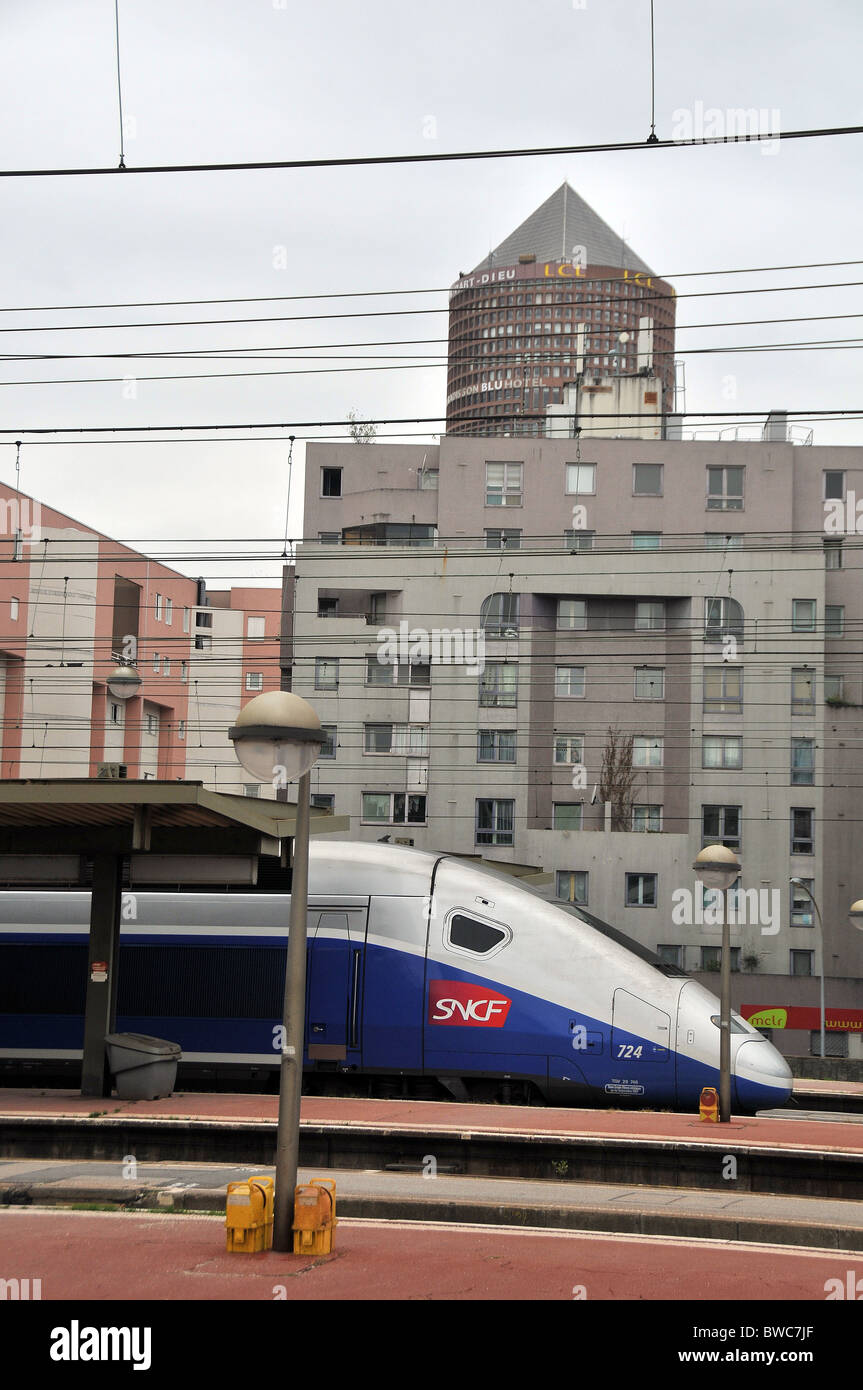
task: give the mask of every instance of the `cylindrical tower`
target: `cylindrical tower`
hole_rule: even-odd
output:
[[[447,406],[447,434],[543,436],[546,406],[561,401],[563,389],[579,375],[604,376],[650,371],[663,381],[663,414],[673,410],[675,301],[673,288],[651,271],[566,183],[469,275],[460,276],[450,294]],[[650,319],[652,335],[643,322]]]

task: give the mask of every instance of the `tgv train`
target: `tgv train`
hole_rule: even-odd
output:
[[[510,877],[450,856],[381,844],[317,841],[310,850],[305,1066],[307,1089],[326,1089],[327,1077],[353,1073],[375,1078],[434,1078],[458,1098],[521,1100],[538,1096],[554,1103],[696,1108],[702,1086],[719,1084],[719,1001],[701,985],[587,912],[548,901]],[[118,984],[117,1030],[156,1035],[182,1044],[184,1067],[222,1077],[232,1074],[274,1075],[278,1067],[288,908],[285,894],[141,892],[125,899]],[[0,1069],[73,1061],[81,1056],[90,894],[16,891],[0,894]],[[781,1105],[791,1096],[791,1072],[781,1055],[748,1022],[732,1017],[732,1105],[738,1112]]]

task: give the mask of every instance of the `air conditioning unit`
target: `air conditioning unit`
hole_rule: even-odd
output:
[[[97,766],[97,772],[96,776],[98,780],[114,780],[125,779],[127,776],[127,765],[116,763],[99,763]]]

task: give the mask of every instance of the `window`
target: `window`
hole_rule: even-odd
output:
[[[595,495],[596,489],[596,463],[585,464],[566,464],[565,485],[566,495]]]
[[[816,628],[816,600],[794,599],[792,603],[792,631],[798,632],[802,631],[814,632]]]
[[[823,492],[824,500],[844,500],[845,494],[845,471],[825,470],[823,474],[824,487]]]
[[[642,804],[632,806],[632,831],[637,832],[660,832],[662,828],[662,805]]]
[[[119,703],[110,703],[109,708],[109,719],[111,723],[118,725],[121,723],[121,707]]]
[[[556,666],[555,671],[555,697],[564,697],[583,698],[585,694],[585,668],[578,666]]]
[[[18,598],[13,596],[10,600],[10,617],[12,621],[18,620],[20,607]]]
[[[580,734],[556,734],[554,740],[554,763],[568,765],[583,763],[584,737]]]
[[[704,689],[703,706],[705,712],[724,713],[742,713],[743,673],[741,667],[724,666],[705,666],[703,673]]]
[[[639,532],[631,532],[632,546],[633,551],[654,551],[660,549],[661,541],[661,533],[649,532]]]
[[[438,490],[439,482],[439,470],[421,468],[418,477],[420,490]]]
[[[842,637],[844,633],[844,616],[845,610],[844,605],[825,605],[825,637]]]
[[[810,738],[794,737],[791,741],[791,785],[812,785],[814,781],[814,756],[815,746],[814,739]]]
[[[814,854],[814,808],[791,808],[791,853],[809,855]]]
[[[792,714],[814,714],[815,700],[815,673],[813,668],[804,667],[802,668],[792,668],[791,677],[791,708]]]
[[[341,540],[341,532],[318,532],[318,542],[324,544],[339,544]]]
[[[310,799],[311,809],[334,812],[335,802],[335,794],[330,794],[312,793]]]
[[[633,767],[659,767],[663,765],[664,737],[643,736],[634,736],[633,743],[632,763]]]
[[[415,688],[430,688],[430,665],[426,663],[409,662],[411,663],[399,663],[395,668],[396,684],[402,686],[409,686]]]
[[[683,969],[684,965],[684,958],[683,954],[684,950],[682,946],[666,944],[659,944],[656,948],[657,955],[663,963]]]
[[[702,767],[706,769],[728,769],[737,770],[742,768],[742,736],[705,735],[702,739]]]
[[[739,850],[741,846],[741,806],[702,805],[702,845],[721,843],[730,849]]]
[[[522,531],[517,529],[485,529],[486,549],[520,549]]]
[[[319,594],[318,601],[317,616],[320,618],[335,618],[338,614],[338,599],[333,597],[324,597]]]
[[[459,912],[454,912],[448,917],[444,937],[445,945],[452,949],[483,955],[489,954],[511,938],[511,932]]]
[[[169,676],[171,671],[171,663],[168,657],[163,657],[162,671],[164,676]]]
[[[213,613],[209,610],[200,610],[196,612],[196,626],[200,628],[212,628],[213,624]]]
[[[514,800],[476,800],[476,819],[475,840],[477,844],[504,845],[512,845],[514,841],[513,827],[514,821]]]
[[[321,759],[336,759],[337,738],[338,730],[336,725],[322,725],[322,732],[325,738],[325,741],[318,756]]]
[[[321,497],[330,498],[338,498],[342,496],[342,469],[334,467],[321,467]]]
[[[811,976],[813,972],[813,951],[795,949],[790,951],[790,975],[795,976]]]
[[[574,630],[583,630],[587,628],[587,604],[585,600],[577,599],[559,599],[557,607],[557,629]]]
[[[428,727],[416,725],[380,724],[365,724],[364,729],[364,752],[371,754],[387,754],[424,757],[428,756]]]
[[[261,789],[261,784],[257,783],[253,783],[251,784],[243,784],[243,791],[245,796],[252,798],[260,797]]]
[[[330,658],[315,658],[315,678],[314,689],[319,690],[337,690],[339,685],[339,660]],[[386,666],[380,669],[387,670]]]
[[[163,600],[161,594],[157,593],[155,596],[155,616],[156,620],[160,620],[162,617],[162,610]]]
[[[556,897],[566,902],[577,905],[587,905],[589,900],[588,895],[588,884],[589,880],[587,871],[556,871]]]
[[[637,631],[658,630],[665,630],[665,601],[638,601],[636,605],[635,627]]]
[[[482,730],[478,732],[477,762],[488,763],[494,762],[515,763],[516,759],[516,730]]]
[[[583,817],[583,803],[568,803],[554,802],[553,806],[552,829],[557,830],[577,831],[582,829]]]
[[[843,567],[843,557],[842,546],[843,542],[841,538],[838,539],[824,539],[823,543],[823,547],[825,559],[825,568],[828,570],[836,570]]]
[[[744,468],[740,466],[707,466],[707,510],[742,510],[744,493]]]
[[[824,674],[824,697],[826,701],[840,701],[844,699],[843,691],[844,689],[844,677],[841,675],[830,675]]]
[[[571,553],[582,553],[592,551],[594,546],[595,531],[573,529],[564,531],[564,543]]]
[[[743,533],[735,533],[709,532],[704,534],[705,549],[711,550],[742,549]]]
[[[184,633],[189,633],[191,624],[191,611],[189,607],[184,607],[183,612],[183,629]]]
[[[663,465],[659,464],[635,463],[633,467],[633,495],[638,496],[661,496],[663,491]]]
[[[146,716],[146,732],[150,735],[158,735],[159,729],[159,715],[154,713],[148,713]]]
[[[655,907],[657,903],[657,874],[626,873],[626,905],[632,907]]]
[[[635,676],[634,695],[636,699],[661,700],[665,698],[665,668],[635,667]]]
[[[194,642],[195,650],[204,650],[208,651],[212,649],[212,637],[208,635],[196,635]]]
[[[362,792],[362,820],[365,822],[391,824],[424,824],[426,820],[426,796],[401,793]]]
[[[259,672],[247,672],[246,677],[246,691],[263,691],[263,673]]]
[[[178,722],[178,740],[184,740],[186,731],[186,721],[181,718]]]
[[[721,946],[702,946],[701,951],[701,969],[705,971],[716,972],[721,971],[721,959],[722,953]],[[732,973],[739,972],[740,968],[740,947],[730,947],[730,969]],[[732,1032],[740,1032],[745,1030],[734,1026],[734,1018],[732,1014]]]
[[[523,465],[519,463],[486,463],[486,483],[485,506],[523,506]]]
[[[181,661],[181,683],[187,683],[188,675],[188,663],[185,661]]]
[[[488,638],[496,638],[517,637],[519,622],[519,594],[501,592],[490,595],[483,602],[480,614],[480,626]]]
[[[488,662],[480,678],[479,693],[479,703],[481,707],[515,707],[517,703],[517,680],[518,666],[514,663]]]
[[[790,925],[794,927],[811,928],[813,924],[813,908],[811,899],[800,884],[792,884],[792,892]],[[800,883],[811,890],[814,885],[814,879],[802,879]]]
[[[744,634],[744,613],[742,607],[736,600],[727,597],[705,599],[705,630],[704,639],[708,642],[722,642],[725,637],[731,636],[742,641]]]
[[[825,1029],[824,1040],[824,1056],[845,1058],[849,1057],[848,1033],[832,1029]],[[810,1055],[820,1057],[822,1051],[820,1026],[819,1029],[810,1031]]]
[[[153,669],[154,673],[159,674],[161,667],[161,660],[159,652],[154,652],[153,657]]]
[[[261,639],[265,637],[265,618],[262,616],[255,616],[247,618],[247,639]]]
[[[378,661],[377,655],[366,655],[366,671],[365,684],[373,686],[390,686],[394,683],[395,675],[395,668],[393,664]]]

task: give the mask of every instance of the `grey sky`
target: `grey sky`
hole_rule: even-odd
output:
[[[674,279],[685,271],[855,258],[861,245],[860,137],[789,143],[770,154],[761,145],[352,170],[5,180],[0,307],[447,286],[513,229],[565,179],[683,296],[687,291],[863,279],[858,268],[708,280]],[[649,130],[649,0],[552,0],[417,4],[370,0],[366,4],[207,0],[119,0],[128,165],[414,152],[643,139]],[[680,135],[680,112],[761,108],[787,129],[857,123],[862,10],[856,0],[703,3],[657,0],[657,133]],[[277,536],[284,530],[286,445],[210,443],[23,447],[21,486],[47,502],[123,539]],[[4,168],[115,165],[119,156],[112,1],[7,3],[0,14],[5,63],[0,108]],[[135,399],[117,383],[2,387],[4,425],[137,425],[343,418],[352,407],[365,416],[440,416],[444,410],[443,366],[405,371],[139,384]],[[5,352],[89,352],[258,347],[446,336],[446,313],[406,317],[89,332],[1,334]],[[858,401],[859,352],[822,352],[689,357],[686,368],[689,410],[854,407]],[[679,300],[679,324],[863,311],[863,294],[858,288]],[[351,310],[355,303],[67,314],[2,314],[0,327]],[[680,332],[677,347],[857,337],[863,319]],[[118,375],[137,369],[110,361],[5,363],[2,381]],[[857,443],[857,422],[816,426],[817,443]],[[14,448],[2,443],[0,477],[14,482]],[[225,576],[276,571],[242,562],[220,571]],[[178,567],[218,580],[219,568],[203,561]],[[402,307],[446,307],[442,296],[399,301]],[[204,370],[188,363],[142,368],[151,372]],[[286,247],[288,269],[274,268],[274,247]],[[445,353],[444,343],[416,350]]]

